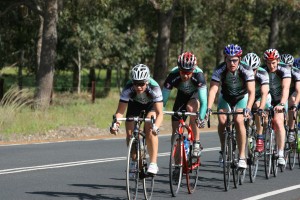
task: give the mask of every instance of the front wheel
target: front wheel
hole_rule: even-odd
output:
[[[183,143],[182,136],[177,133],[175,133],[172,137],[171,150],[169,164],[169,179],[170,189],[173,197],[177,196],[178,193],[181,185],[182,180],[183,162],[183,157],[182,153]]]
[[[126,172],[126,185],[127,195],[128,199],[133,200],[137,199],[138,194],[139,180],[139,174],[140,164],[139,160],[140,160],[139,156],[139,151],[137,151],[138,147],[138,140],[134,139],[136,138],[131,138],[128,145],[127,165]]]
[[[200,157],[196,158],[193,158],[193,156],[189,156],[188,167],[187,173],[186,175],[187,181],[188,191],[190,194],[194,192],[196,188],[198,180],[199,173],[200,161]]]
[[[270,177],[271,172],[272,168],[272,164],[273,148],[273,139],[274,135],[272,133],[272,129],[270,128],[268,128],[265,133],[265,137],[264,146],[265,146],[264,151],[264,161],[265,175],[266,179],[269,179]]]
[[[227,191],[229,190],[229,186],[231,173],[232,155],[232,145],[231,138],[229,137],[227,132],[226,131],[225,135],[223,155],[223,169],[224,185],[225,191]]]
[[[142,174],[144,175],[143,180],[144,195],[146,200],[150,200],[152,197],[154,186],[154,177],[156,176],[149,175],[147,174],[148,166],[150,163],[149,157],[147,151],[147,146],[145,140],[145,138],[143,138],[144,142],[142,143],[146,144],[144,146],[143,152],[141,154],[142,163],[143,167]],[[142,178],[141,176],[140,178]]]

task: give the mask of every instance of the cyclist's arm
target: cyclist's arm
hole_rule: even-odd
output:
[[[211,109],[215,99],[217,93],[219,88],[219,82],[213,81],[213,79],[210,83],[210,86],[208,98],[207,108],[210,108]]]
[[[265,85],[261,85],[261,99],[259,109],[264,109],[266,104],[267,98],[269,91],[269,84],[263,84]]]
[[[247,85],[248,96],[247,109],[248,107],[251,111],[251,109],[254,103],[255,97],[255,81],[248,81],[246,85]]]
[[[289,90],[291,81],[291,78],[285,78],[283,79],[282,80],[282,94],[280,103],[286,104],[285,103],[287,102],[289,94]]]
[[[163,107],[165,108],[167,102],[170,95],[171,90],[167,89],[168,88],[163,87],[162,91],[163,99]]]
[[[118,107],[115,114],[116,118],[122,118],[126,110],[128,103],[129,102],[125,102],[119,101]],[[120,124],[122,123],[120,122],[119,122]]]
[[[295,104],[298,105],[300,100],[300,81],[297,81],[295,84],[295,90],[297,93],[296,97],[295,98]]]
[[[163,102],[157,102],[154,104],[154,108],[156,113],[156,118],[155,123],[156,127],[158,127],[159,128],[163,120]]]
[[[207,108],[207,87],[205,86],[206,87],[202,87],[198,89],[198,95],[200,102],[199,115],[201,120],[202,118],[202,121],[205,117]]]

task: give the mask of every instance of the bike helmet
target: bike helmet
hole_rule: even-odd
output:
[[[148,81],[150,77],[150,73],[149,68],[145,65],[143,64],[140,64],[136,65],[136,66],[132,68],[131,73],[131,79],[134,81]]]
[[[189,52],[186,52],[179,55],[178,60],[178,66],[180,70],[185,71],[192,71],[194,70],[194,66],[198,65],[197,64],[197,60],[194,54],[193,54]]]
[[[280,56],[280,60],[284,63],[288,65],[293,65],[294,61],[294,57],[292,55],[288,54],[283,54]]]
[[[279,59],[280,57],[279,52],[275,49],[269,49],[265,51],[264,54],[264,59],[267,60],[272,60]]]
[[[234,56],[241,57],[242,55],[242,48],[240,46],[232,44],[227,44],[229,45],[225,46],[224,51],[225,56]]]
[[[298,68],[299,70],[300,68],[300,58],[296,58],[298,59],[294,59],[294,67]]]
[[[260,65],[260,58],[256,55],[258,54],[253,53],[249,53],[247,54],[243,57],[242,61],[245,63],[254,70],[255,69],[257,69]]]

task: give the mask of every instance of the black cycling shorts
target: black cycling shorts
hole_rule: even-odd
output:
[[[134,101],[129,101],[128,103],[127,114],[126,112],[126,117],[134,117],[139,116],[142,110],[145,110],[146,112],[146,116],[150,111],[154,111],[154,103],[156,102],[151,102],[146,104],[142,104],[138,102]]]

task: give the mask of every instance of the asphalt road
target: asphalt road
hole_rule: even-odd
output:
[[[0,146],[0,200],[42,200],[55,199],[59,200],[72,199],[84,200],[105,199],[126,199],[125,184],[125,174],[126,156],[127,150],[125,144],[125,139],[116,139],[51,143],[23,145],[4,146]],[[232,185],[228,192],[224,191],[222,170],[217,164],[219,147],[217,134],[213,132],[202,133],[201,138],[204,149],[201,157],[202,161],[198,186],[194,194],[189,195],[184,184],[179,194],[175,199],[199,199],[220,200],[261,199],[262,196],[265,199],[279,200],[283,199],[288,200],[300,200],[300,170],[298,164],[293,171],[287,169],[282,173],[278,171],[278,177],[272,177],[268,180],[265,179],[262,164],[260,166],[256,182],[251,184],[247,176],[244,184],[235,190]],[[169,188],[168,173],[168,167],[170,144],[170,135],[165,135],[160,137],[158,164],[160,168],[159,174],[156,176],[154,194],[153,199],[172,199]],[[139,196],[143,199],[142,192]]]

